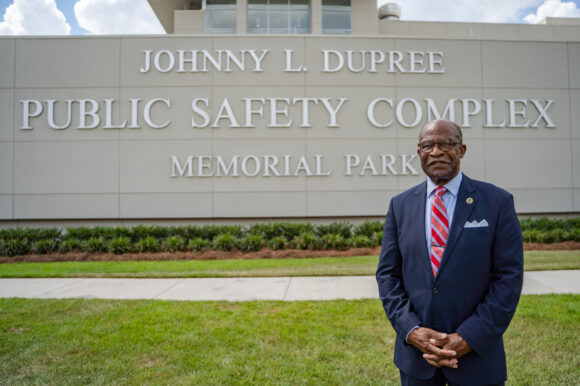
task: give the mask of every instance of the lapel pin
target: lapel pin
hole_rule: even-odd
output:
[[[468,197],[466,200],[467,205],[468,204],[472,204],[474,201],[472,197]]]

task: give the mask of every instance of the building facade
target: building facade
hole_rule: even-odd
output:
[[[0,37],[0,225],[179,223],[305,219],[312,221],[382,219],[392,196],[424,180],[417,155],[418,132],[426,122],[435,118],[453,119],[462,127],[468,150],[461,167],[468,176],[500,185],[514,194],[518,214],[563,215],[580,213],[580,19],[550,19],[540,25],[420,22],[378,19],[375,1],[277,0],[200,1],[148,0],[168,33],[162,36]]]

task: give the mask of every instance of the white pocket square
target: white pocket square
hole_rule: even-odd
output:
[[[489,226],[488,222],[484,219],[480,221],[479,222],[475,220],[474,220],[470,222],[469,221],[465,223],[464,227],[467,228],[472,228],[485,227]]]

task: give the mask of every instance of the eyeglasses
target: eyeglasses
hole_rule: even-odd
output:
[[[461,143],[459,142],[423,142],[418,144],[418,146],[422,152],[427,153],[429,153],[433,151],[435,147],[436,144],[440,150],[445,152],[448,151],[457,145]]]

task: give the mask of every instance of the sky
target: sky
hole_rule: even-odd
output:
[[[146,0],[0,0],[0,35],[78,35],[161,34],[165,33]],[[402,0],[395,0],[402,8],[401,20],[476,22],[514,23],[535,23],[546,17],[580,17],[580,0]],[[383,5],[389,0],[377,0],[377,6]]]

